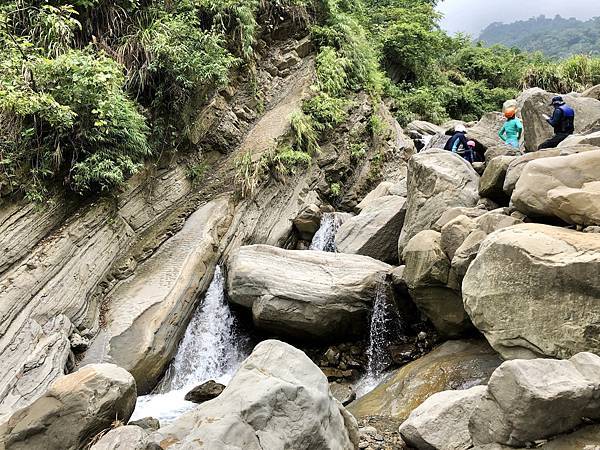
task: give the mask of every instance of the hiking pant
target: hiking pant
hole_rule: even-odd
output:
[[[538,147],[538,150],[548,149],[552,148],[556,148],[560,143],[570,136],[570,134],[564,133],[558,133],[554,135],[554,136],[543,143]]]

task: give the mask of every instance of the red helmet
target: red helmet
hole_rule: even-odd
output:
[[[517,110],[516,108],[512,107],[510,108],[509,108],[504,112],[504,116],[508,119],[514,118],[516,116]]]

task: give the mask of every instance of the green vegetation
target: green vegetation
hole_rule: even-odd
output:
[[[188,135],[194,113],[218,91],[231,83],[236,70],[249,75],[248,84],[262,109],[265,105],[256,79],[252,80],[259,39],[283,21],[291,21],[310,32],[316,48],[316,76],[312,98],[305,101],[301,112],[292,117],[292,132],[288,141],[257,159],[249,154],[238,158],[238,177],[249,194],[266,173],[289,174],[308,164],[334,130],[347,119],[357,93],[367,93],[375,106],[384,98],[391,100],[392,110],[402,125],[416,118],[439,123],[451,118],[475,120],[485,112],[499,108],[503,101],[516,95],[522,87],[538,86],[551,91],[568,92],[600,83],[600,60],[590,56],[575,56],[561,62],[507,47],[476,45],[464,36],[450,37],[439,28],[434,0],[184,0],[173,2],[147,0],[7,0],[0,5],[0,196],[20,191],[33,200],[41,200],[52,183],[83,195],[111,191],[164,151],[186,150],[191,146]],[[385,132],[376,113],[368,124],[374,135]],[[207,168],[190,168],[190,177],[199,182]],[[364,147],[350,149],[355,160],[365,157]]]
[[[566,19],[559,16],[552,18],[541,16],[524,21],[518,21],[510,24],[494,23],[488,26],[481,34],[479,39],[489,45],[501,44],[510,47],[515,47],[528,52],[541,52],[548,57],[559,58],[565,58],[578,54],[584,54],[600,56],[600,18],[596,18],[586,21],[581,21],[574,18]]]

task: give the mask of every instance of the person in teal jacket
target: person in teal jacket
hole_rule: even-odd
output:
[[[516,117],[516,109],[511,108],[505,112],[505,116],[507,119],[503,126],[500,130],[498,134],[501,139],[507,144],[515,148],[520,148],[520,141],[523,131],[523,125],[521,121]]]

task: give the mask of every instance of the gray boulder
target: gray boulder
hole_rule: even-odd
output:
[[[200,404],[209,400],[211,400],[217,397],[222,393],[225,388],[223,384],[218,383],[213,380],[210,380],[200,385],[195,387],[185,395],[185,400]]]
[[[292,449],[354,450],[358,445],[358,429],[356,421],[332,395],[326,378],[317,366],[302,352],[282,342],[269,340],[259,344],[245,361],[219,398],[206,402],[151,435],[154,441],[173,450],[214,449],[275,450]]]
[[[441,234],[432,230],[419,232],[404,249],[403,258],[406,264],[403,275],[411,297],[420,310],[429,318],[440,333],[447,336],[456,336],[470,329],[471,325],[464,308],[459,288],[453,281],[449,260],[441,246]]]
[[[518,100],[524,123],[526,124],[524,132],[525,144],[526,149],[530,152],[537,151],[539,145],[552,136],[553,132],[552,127],[544,120],[543,114],[549,115],[552,113],[551,100],[556,94],[550,93],[538,88],[534,88],[526,91],[520,96]],[[600,130],[600,101],[592,98],[570,95],[565,95],[564,100],[576,110],[575,132],[581,134],[586,134]]]
[[[470,234],[477,228],[477,222],[465,215],[461,215],[452,220],[442,227],[441,233],[440,244],[442,249],[449,259],[450,261],[454,256],[456,251]]]
[[[499,112],[491,112],[484,115],[479,122],[478,122],[473,126],[467,128],[467,137],[475,141],[486,150],[499,146],[502,142],[498,136],[498,132],[504,124],[504,116]]]
[[[539,224],[522,224],[500,230],[490,235],[482,245],[477,256],[469,268],[461,285],[465,307],[473,323],[486,337],[492,346],[506,359],[544,357],[567,358],[581,351],[600,352],[600,344],[596,338],[600,316],[597,306],[600,283],[598,272],[600,261],[600,242],[595,235]]]
[[[518,210],[530,217],[557,217],[568,223],[587,226],[600,224],[600,158],[600,149],[566,156],[540,159],[527,163],[512,195],[512,202]]]
[[[4,450],[29,450],[33,449],[56,450],[77,450],[83,447],[99,433],[109,428],[115,420],[127,421],[133,412],[136,401],[136,391],[135,380],[127,371],[112,364],[87,365],[74,373],[56,379],[42,396],[28,406],[13,413],[7,421],[0,425],[0,441]]]
[[[293,221],[294,226],[299,233],[300,239],[310,241],[318,229],[320,224],[323,213],[320,207],[313,203],[304,207]]]
[[[233,254],[228,265],[228,294],[232,303],[251,309],[255,325],[260,329],[292,337],[315,339],[336,339],[362,335],[366,329],[368,315],[379,284],[391,269],[389,265],[365,256],[314,251],[291,251],[263,245],[243,247]]]
[[[335,239],[337,252],[364,255],[389,263],[398,261],[397,244],[404,221],[406,211],[405,207],[406,199],[398,196],[388,195],[374,200],[356,216],[346,221],[338,230]]]
[[[472,443],[469,428],[469,419],[476,406],[486,392],[486,386],[476,386],[466,390],[445,391],[434,394],[413,411],[405,422],[400,426],[399,431],[405,442],[410,446],[418,450],[463,450],[469,448]]]
[[[431,228],[446,210],[456,207],[474,207],[479,199],[478,189],[479,177],[468,162],[459,156],[443,150],[428,150],[412,157],[409,162],[407,210],[404,225],[398,243],[398,249],[400,258],[408,242],[419,232]]]
[[[135,274],[115,287],[107,299],[106,326],[99,333],[86,354],[82,364],[100,362],[112,362],[126,369],[135,377],[140,393],[150,392],[174,356],[178,344],[192,315],[199,294],[207,288],[212,278],[219,238],[231,219],[231,210],[228,198],[220,198],[205,205],[189,217],[181,231],[164,243],[156,253],[139,267]]]
[[[158,443],[152,442],[147,431],[137,426],[129,425],[116,428],[110,431],[89,449],[92,450],[162,450]]]
[[[600,85],[596,85],[594,86],[589,88],[583,92],[581,94],[582,97],[589,97],[598,100],[600,100]]]
[[[598,131],[593,133],[581,135],[573,135],[563,141],[559,144],[558,148],[562,148],[581,145],[591,145],[596,147],[600,147],[600,131]]]
[[[509,199],[503,190],[505,179],[509,165],[515,160],[516,156],[498,156],[490,161],[486,167],[483,175],[480,180],[479,189],[479,193],[482,197],[489,198],[499,203],[507,204]]]
[[[469,427],[474,443],[480,445],[497,443],[515,446],[524,446],[536,441],[570,431],[583,423],[586,418],[600,418],[598,399],[600,392],[600,357],[590,353],[581,353],[566,361],[543,359],[529,360],[517,360],[505,362],[494,372],[489,381],[486,394],[473,411],[470,420]]]

